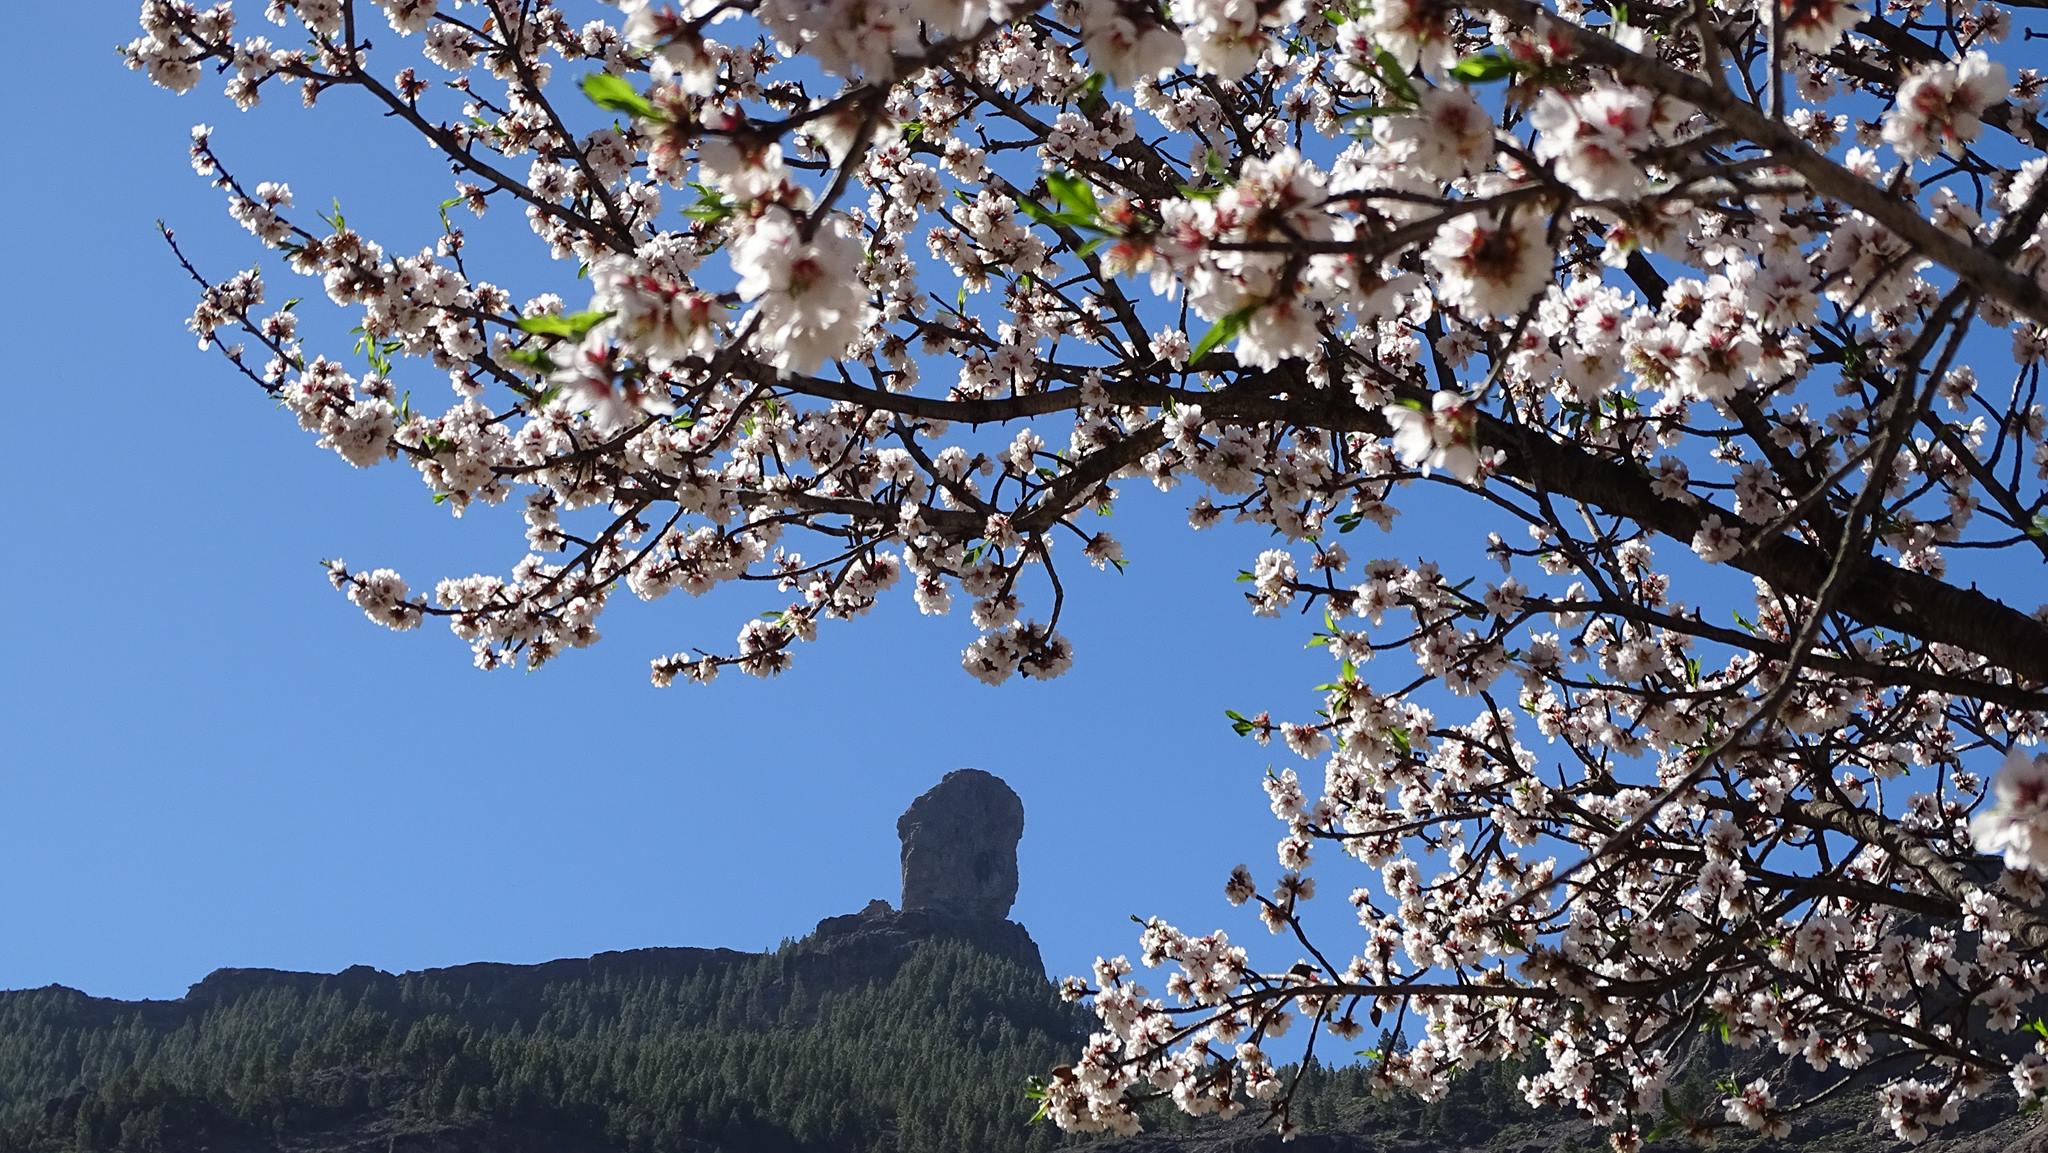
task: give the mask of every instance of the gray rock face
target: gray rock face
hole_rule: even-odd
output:
[[[1017,845],[1024,829],[1022,800],[999,778],[982,770],[964,769],[949,773],[939,784],[916,799],[898,820],[902,868],[902,910],[935,910],[959,916],[1000,920],[1006,918],[1018,890]]]

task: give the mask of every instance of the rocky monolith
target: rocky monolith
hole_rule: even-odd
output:
[[[974,918],[1005,920],[1015,899],[1019,881],[1016,849],[1024,828],[1022,800],[1000,778],[975,768],[950,772],[939,784],[917,798],[898,820],[902,869],[902,909],[939,911]]]

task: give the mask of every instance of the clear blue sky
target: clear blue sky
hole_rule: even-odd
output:
[[[0,185],[11,244],[0,284],[17,406],[5,459],[15,496],[0,578],[12,615],[0,723],[0,989],[58,982],[110,997],[175,996],[216,966],[415,968],[477,960],[529,961],[647,945],[765,946],[897,889],[894,816],[951,767],[978,765],[1010,780],[1028,811],[1017,918],[1032,930],[1054,974],[1082,971],[1097,952],[1134,949],[1133,912],[1264,938],[1253,917],[1220,901],[1221,880],[1242,859],[1270,879],[1275,824],[1258,786],[1264,768],[1288,759],[1231,735],[1222,710],[1311,712],[1328,659],[1302,649],[1310,621],[1252,619],[1232,578],[1265,544],[1243,531],[1196,536],[1180,526],[1192,492],[1135,495],[1112,523],[1134,562],[1125,577],[1077,570],[1070,628],[1079,664],[1061,681],[983,688],[958,669],[967,620],[918,618],[903,595],[855,626],[834,628],[778,681],[727,675],[710,688],[651,689],[647,659],[694,643],[725,644],[748,614],[780,605],[771,590],[612,607],[598,649],[569,655],[538,674],[473,672],[462,644],[435,626],[398,637],[369,624],[323,581],[321,557],[397,567],[420,589],[442,575],[506,571],[522,547],[511,516],[479,514],[454,523],[403,467],[353,472],[182,330],[193,294],[151,227],[161,215],[211,274],[242,268],[257,251],[186,162],[187,127],[205,119],[244,179],[289,179],[306,208],[338,195],[353,223],[401,252],[428,240],[449,181],[423,151],[342,92],[308,115],[281,89],[248,116],[203,90],[181,100],[120,69],[112,48],[136,34],[130,0],[39,6],[0,87],[14,120],[16,176]],[[1342,867],[1325,875],[1328,911],[1344,919]],[[274,270],[272,300],[318,292]],[[446,386],[429,370],[399,382],[430,398]],[[577,285],[513,281],[515,294]]]

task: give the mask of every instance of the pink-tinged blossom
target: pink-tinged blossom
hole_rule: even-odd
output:
[[[1926,1140],[1933,1129],[1952,1123],[1959,1114],[1958,1093],[1952,1088],[1917,1080],[1907,1080],[1883,1086],[1878,1095],[1881,1114],[1899,1139],[1916,1144]]]
[[[446,71],[458,73],[466,71],[474,66],[481,47],[468,29],[456,24],[438,24],[428,28],[423,44],[423,56]]]
[[[1414,115],[1387,115],[1373,120],[1373,139],[1386,150],[1389,161],[1429,174],[1468,175],[1481,172],[1494,153],[1494,122],[1469,88],[1457,84],[1422,88]]]
[[[1981,51],[1972,51],[1959,62],[1932,65],[1915,70],[1900,84],[1894,104],[1882,117],[1883,140],[1907,161],[1930,159],[1939,154],[1961,156],[1965,147],[1977,138],[1983,128],[1980,116],[1986,107],[2004,99],[2009,91],[2005,67]]]
[[[1693,550],[1702,560],[1717,564],[1732,559],[1741,552],[1741,533],[1736,527],[1725,524],[1720,514],[1711,514],[1702,521],[1691,542]]]
[[[1457,15],[1454,8],[1437,0],[1375,0],[1357,23],[1360,43],[1354,50],[1368,55],[1383,49],[1391,54],[1404,73],[1419,67],[1427,74],[1433,75],[1458,60],[1458,48],[1449,23]]]
[[[426,29],[431,22],[437,7],[439,0],[376,0],[377,5],[383,10],[387,21],[393,31],[405,36],[416,34]]]
[[[1080,10],[1082,43],[1092,67],[1120,87],[1168,74],[1183,60],[1184,48],[1181,37],[1158,22],[1149,6],[1128,4],[1120,0],[1084,0]]]
[[[2048,754],[2035,754],[2014,746],[1992,781],[1991,805],[1972,819],[1969,830],[1979,852],[2002,854],[2007,868],[2048,876]]]
[[[1425,253],[1429,263],[1440,275],[1440,293],[1445,302],[1471,315],[1482,316],[1516,313],[1527,306],[1550,278],[1554,253],[1546,238],[1546,215],[1532,210],[1466,212],[1445,224]]]
[[[658,75],[672,77],[688,94],[710,96],[716,89],[719,58],[702,36],[701,25],[710,17],[721,21],[737,15],[733,9],[724,9],[712,0],[621,0],[621,10],[628,16],[620,32],[636,47],[656,52]]]
[[[1186,62],[1198,71],[1234,82],[1251,69],[1274,42],[1267,31],[1296,21],[1306,6],[1303,0],[1281,0],[1277,3],[1254,3],[1249,0],[1170,0],[1169,10],[1182,35]]]
[[[1773,1140],[1790,1134],[1790,1122],[1775,1106],[1773,1094],[1766,1080],[1758,1079],[1749,1083],[1738,1093],[1728,1099],[1725,1112],[1728,1119]]]
[[[1824,54],[1833,49],[1843,36],[1859,22],[1864,13],[1845,0],[1780,0],[1775,4],[1761,8],[1764,15],[1778,14],[1783,21],[1785,42],[1817,55]]]
[[[828,362],[843,356],[860,333],[866,313],[859,271],[863,255],[862,245],[837,218],[827,221],[808,242],[802,238],[798,224],[780,214],[770,214],[732,247],[732,265],[740,277],[739,295],[755,307],[740,326],[757,326],[757,341],[777,368],[812,374]]]
[[[423,620],[419,605],[411,600],[407,584],[396,571],[386,568],[350,574],[338,560],[329,564],[330,580],[345,592],[347,599],[361,609],[370,620],[397,631],[407,631],[417,627]]]
[[[297,418],[301,428],[318,434],[318,444],[333,451],[359,469],[395,456],[392,438],[397,429],[396,414],[387,388],[377,388],[371,380],[360,382],[366,387],[359,392],[357,380],[343,371],[338,363],[317,357],[297,378],[280,390],[280,397]]]
[[[1629,199],[1643,192],[1646,177],[1635,156],[1652,143],[1652,102],[1645,92],[1602,84],[1582,93],[1567,95],[1555,89],[1545,89],[1529,113],[1530,124],[1537,130],[1535,153],[1539,159],[1552,162],[1559,178],[1581,195],[1594,199]]]
[[[615,258],[602,263],[591,273],[595,289],[592,309],[613,314],[610,323],[619,340],[635,354],[676,359],[711,354],[719,326],[727,313],[712,296],[698,291],[663,270],[632,258]]]
[[[1495,455],[1478,444],[1476,411],[1463,395],[1443,389],[1433,395],[1429,410],[1389,403],[1381,412],[1391,427],[1394,453],[1409,467],[1419,467],[1425,476],[1438,469],[1465,483],[1473,483],[1495,463]]]
[[[561,403],[575,411],[587,411],[598,427],[611,432],[650,415],[664,415],[675,410],[667,389],[646,382],[642,371],[625,362],[620,350],[602,328],[587,335],[580,343],[562,342],[555,351],[555,369],[549,381],[561,390]]]
[[[1253,571],[1255,594],[1250,594],[1256,615],[1272,616],[1291,603],[1295,595],[1293,586],[1299,575],[1290,554],[1280,549],[1269,549],[1260,554]]]
[[[763,0],[754,14],[761,24],[771,31],[786,52],[805,54],[828,73],[849,78],[889,78],[895,74],[896,58],[914,56],[920,49],[920,38],[929,22],[934,39],[960,35],[986,18],[987,8],[981,4],[944,0]]]

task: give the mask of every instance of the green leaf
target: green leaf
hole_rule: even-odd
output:
[[[1487,52],[1463,58],[1449,72],[1454,79],[1467,84],[1492,82],[1512,78],[1523,70],[1518,63],[1496,52]]]
[[[914,143],[921,139],[925,130],[923,122],[919,120],[911,120],[905,122],[900,126],[907,141]]]
[[[614,314],[610,312],[589,311],[580,313],[562,315],[548,314],[520,318],[515,325],[520,331],[535,335],[552,336],[570,340],[579,340]]]
[[[2048,511],[2035,514],[2027,530],[2028,535],[2036,537],[2048,537]]]
[[[1378,49],[1376,56],[1382,78],[1391,92],[1401,100],[1404,105],[1412,107],[1419,103],[1419,96],[1396,58],[1387,49]]]
[[[1192,367],[1200,363],[1206,355],[1221,345],[1234,339],[1241,334],[1253,311],[1253,307],[1247,307],[1232,312],[1219,319],[1189,354],[1187,364]]]
[[[1347,14],[1340,10],[1332,9],[1324,11],[1322,15],[1325,21],[1334,26],[1341,26],[1347,23],[1349,18]]]
[[[683,216],[707,223],[719,221],[732,214],[735,206],[719,190],[700,184],[695,186],[700,194],[696,204],[682,209]]]
[[[659,115],[652,104],[625,79],[603,72],[586,75],[580,83],[581,90],[592,102],[605,109],[647,119],[660,119]]]
[[[1057,201],[1069,211],[1092,221],[1100,213],[1093,189],[1084,178],[1064,173],[1049,173],[1044,178],[1048,190]]]
[[[508,349],[500,358],[510,363],[533,371],[545,373],[553,371],[557,367],[548,353],[536,347]]]
[[[1030,197],[1019,194],[1017,198],[1018,205],[1031,219],[1047,225],[1086,228],[1095,228],[1094,216],[1067,211],[1056,212]]]
[[[1077,102],[1085,108],[1092,104],[1100,102],[1102,93],[1106,87],[1107,79],[1104,73],[1095,72],[1076,90]]]

